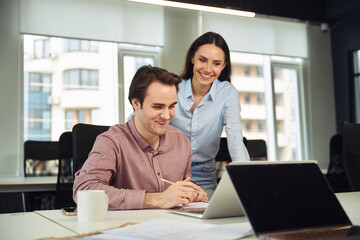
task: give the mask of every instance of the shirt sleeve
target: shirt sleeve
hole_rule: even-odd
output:
[[[117,173],[116,171],[116,167],[119,161],[120,154],[117,154],[119,150],[111,139],[105,136],[99,136],[96,141],[92,150],[83,166],[75,175],[73,190],[73,198],[76,203],[77,201],[77,191],[82,190],[104,190],[109,199],[109,209],[142,209],[145,195],[145,190],[136,190],[117,188],[110,185],[110,183]]]
[[[227,138],[228,147],[229,151],[232,161],[251,161],[247,150],[243,142],[242,126],[241,119],[241,109],[239,96],[237,90],[233,89],[230,94],[225,104],[224,121]]]
[[[187,146],[188,152],[188,156],[187,163],[184,175],[184,179],[186,179],[188,177],[192,177],[191,170],[191,166],[193,155],[190,142],[186,136],[185,139],[185,140],[188,147]]]

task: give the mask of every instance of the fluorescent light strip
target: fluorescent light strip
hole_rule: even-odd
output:
[[[246,17],[254,17],[256,13],[252,12],[244,11],[228,9],[215,7],[206,6],[194,4],[176,2],[160,0],[127,0],[127,1],[143,3],[171,7],[183,8],[186,9],[203,11],[217,13],[232,15]]]

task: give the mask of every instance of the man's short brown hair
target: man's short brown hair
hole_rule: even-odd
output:
[[[146,65],[148,66],[143,66],[138,69],[133,78],[129,90],[129,96],[128,98],[132,105],[131,99],[138,99],[141,106],[142,106],[148,86],[154,81],[156,80],[164,84],[171,86],[175,86],[178,92],[178,85],[181,81],[181,78],[177,75],[166,70],[158,67],[153,67],[150,65]]]

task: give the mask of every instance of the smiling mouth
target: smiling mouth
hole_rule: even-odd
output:
[[[156,123],[162,126],[164,126],[166,123],[166,121],[155,121]]]
[[[210,75],[206,75],[200,72],[199,72],[202,77],[206,78],[210,78],[212,76]]]

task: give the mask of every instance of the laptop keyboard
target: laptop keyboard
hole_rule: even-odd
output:
[[[285,233],[267,234],[266,237],[271,237],[269,238],[288,240],[286,239],[293,240],[297,240],[310,239],[314,240],[321,239],[333,239],[344,238],[348,236],[360,235],[360,228],[358,227],[351,227],[353,228],[326,230],[314,230],[310,231]]]

